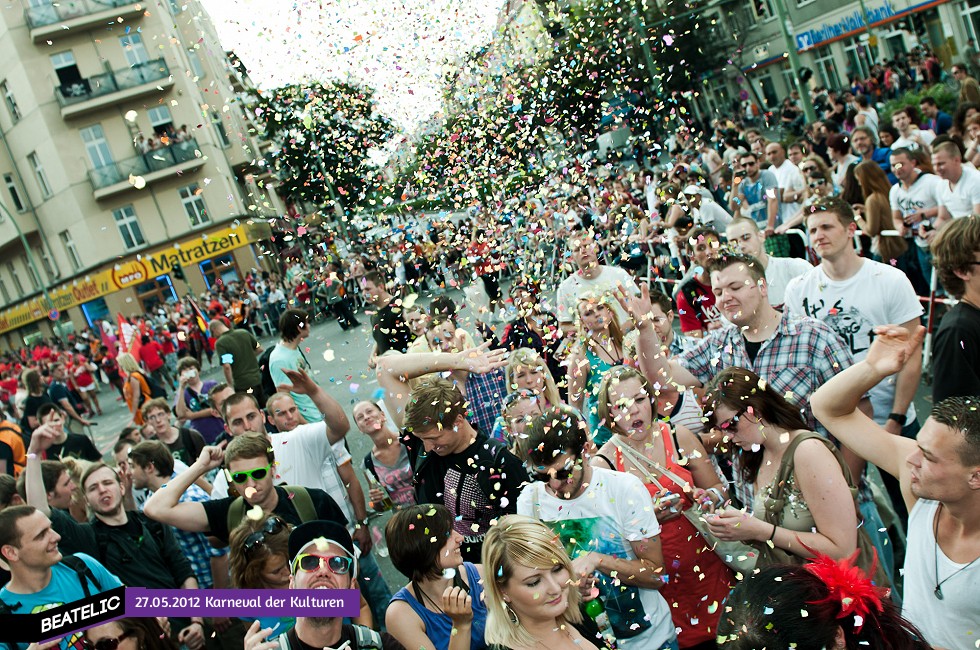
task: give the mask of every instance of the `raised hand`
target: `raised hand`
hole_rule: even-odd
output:
[[[277,389],[284,392],[290,392],[303,395],[314,395],[319,389],[316,383],[309,376],[305,371],[288,369],[284,368],[283,372],[292,383],[278,385]]]
[[[505,349],[489,350],[490,342],[488,341],[475,348],[466,350],[461,353],[463,362],[465,366],[462,369],[475,374],[484,374],[505,366],[510,352]]]
[[[203,448],[196,463],[202,467],[205,472],[215,468],[220,467],[224,460],[224,450],[217,446],[210,445]]]
[[[247,631],[244,638],[244,650],[274,650],[280,647],[278,640],[269,641],[268,637],[272,632],[273,628],[261,628],[260,622],[256,619],[252,624]]]
[[[883,377],[891,375],[901,370],[911,357],[921,348],[925,333],[925,328],[919,325],[914,334],[903,327],[895,325],[885,325],[874,328],[875,337],[867,353],[865,361],[875,372]]]
[[[613,295],[617,300],[622,308],[630,317],[638,329],[642,329],[652,324],[652,303],[650,299],[649,287],[644,283],[640,288],[640,295],[635,295],[629,292],[622,285],[618,285]]]

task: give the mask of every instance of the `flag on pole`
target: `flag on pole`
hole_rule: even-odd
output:
[[[198,327],[207,339],[211,338],[209,327],[210,320],[202,311],[193,298],[188,298],[194,317],[194,319]]]

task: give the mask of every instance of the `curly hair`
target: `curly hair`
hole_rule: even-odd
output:
[[[284,563],[289,563],[288,543],[291,526],[281,520],[282,528],[280,532],[270,533],[264,530],[269,519],[264,517],[257,521],[246,517],[229,535],[229,571],[232,585],[237,588],[246,589],[265,589],[278,587],[269,583],[264,577],[268,560],[281,557]],[[245,549],[246,543],[252,535],[260,532],[264,535],[262,541]]]

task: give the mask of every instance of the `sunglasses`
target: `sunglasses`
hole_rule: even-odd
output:
[[[718,424],[716,428],[722,431],[727,431],[734,430],[737,428],[741,418],[746,414],[744,410],[737,412],[737,413],[727,420]]]
[[[267,465],[267,466],[250,470],[231,473],[229,475],[232,481],[237,484],[244,484],[250,478],[254,481],[259,481],[265,478],[271,469],[271,464]]]
[[[806,173],[818,171],[818,168],[814,166],[806,166],[800,168],[802,173],[806,174]]]
[[[100,639],[93,643],[86,638],[83,642],[83,647],[89,650],[117,650],[121,642],[132,635],[130,632],[123,632],[122,634],[114,638],[109,637]]]
[[[580,463],[580,459],[576,457],[568,460],[562,469],[545,472],[539,472],[537,471],[529,472],[531,480],[537,482],[548,482],[552,480],[564,481],[570,479]]]
[[[827,183],[825,179],[818,179],[813,181],[812,180],[809,184],[810,189],[814,189],[823,186]]]
[[[244,545],[244,551],[247,556],[256,548],[264,544],[267,536],[279,534],[283,531],[285,524],[280,518],[274,516],[267,519],[262,529],[251,534],[246,539]]]
[[[297,568],[305,572],[312,572],[324,567],[324,565],[333,573],[339,575],[345,575],[349,573],[353,562],[352,558],[345,556],[322,556],[311,554],[303,554],[296,557],[293,564],[293,573]]]

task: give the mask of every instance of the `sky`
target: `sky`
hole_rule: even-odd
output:
[[[441,79],[447,63],[491,38],[503,0],[207,0],[201,0],[215,25],[224,48],[235,52],[245,64],[254,83],[264,89],[308,79],[351,78],[374,88],[381,111],[410,133],[441,108]]]

